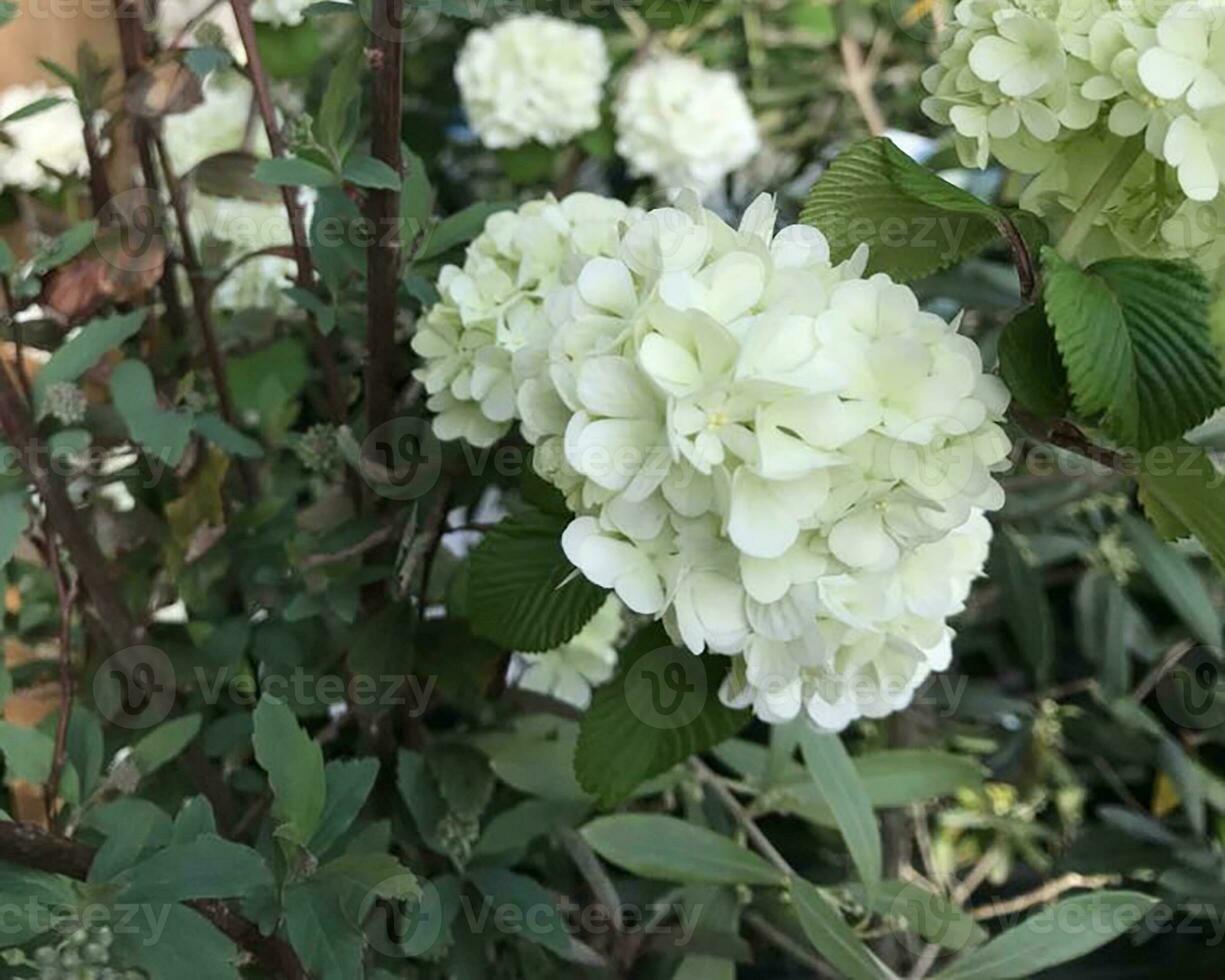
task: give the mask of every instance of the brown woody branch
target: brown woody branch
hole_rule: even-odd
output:
[[[79,880],[86,880],[96,853],[89,845],[53,834],[30,824],[15,822],[0,823],[0,860],[30,868]],[[257,961],[269,976],[291,980],[308,980],[308,976],[291,946],[275,935],[263,936],[256,925],[239,915],[225,902],[214,899],[202,899],[183,903],[204,917]]]
[[[254,91],[256,104],[268,141],[273,158],[284,157],[286,150],[285,142],[278,123],[266,72],[263,66],[250,9],[250,0],[229,0],[246,54],[248,74]],[[289,223],[297,270],[297,286],[306,289],[313,288],[315,277],[306,230],[304,212],[293,186],[281,186],[281,192]],[[310,318],[315,354],[324,375],[330,413],[335,424],[344,424],[346,401],[332,346],[328,337],[320,332],[312,316]]]

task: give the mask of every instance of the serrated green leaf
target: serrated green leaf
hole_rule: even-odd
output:
[[[879,137],[858,143],[841,153],[812,187],[799,220],[820,230],[829,242],[832,261],[843,262],[862,244],[870,247],[868,272],[885,272],[900,282],[909,282],[939,271],[977,252],[998,237],[1009,223],[1032,224],[1027,216],[1002,211],[946,181],[913,160],[886,138]]]
[[[250,848],[215,836],[205,835],[186,843],[172,844],[129,868],[115,879],[125,887],[124,900],[159,904],[209,898],[238,898],[260,887],[272,886],[273,881],[271,873],[258,853]]]
[[[1034,305],[1019,313],[1005,328],[1000,339],[998,351],[1000,375],[1016,401],[1040,418],[1062,417],[1070,403],[1066,374],[1052,330],[1041,305]]]
[[[579,575],[563,554],[559,539],[567,521],[532,509],[499,522],[472,553],[469,592],[470,621],[474,632],[511,650],[531,653],[554,649],[577,634],[605,602],[607,592]]]
[[[116,366],[111,375],[110,384],[112,403],[127,426],[130,437],[148,453],[170,466],[177,465],[185,451],[193,425],[193,416],[188,412],[180,410],[165,410],[159,405],[152,373],[142,361],[128,359]]]
[[[119,962],[142,971],[149,977],[191,977],[195,980],[241,980],[237,967],[238,949],[227,937],[201,915],[184,905],[168,904],[159,907],[157,916],[133,915],[130,928],[116,931],[112,956]]]
[[[881,879],[883,863],[880,835],[867,790],[841,740],[837,735],[822,733],[806,728],[800,732],[800,745],[807,769],[823,800],[833,814],[841,834],[862,881],[870,891]]]
[[[1209,290],[1202,274],[1191,263],[1111,258],[1081,271],[1048,248],[1042,253],[1046,272],[1045,305],[1067,373],[1075,407],[1083,417],[1100,417],[1107,432],[1127,447],[1144,451],[1175,438],[1195,426],[1225,401],[1225,387],[1218,358],[1212,348],[1208,322]]]
[[[726,837],[704,828],[674,817],[650,814],[619,814],[597,818],[584,826],[580,833],[594,851],[606,860],[633,873],[650,879],[693,884],[743,884],[778,885],[787,877],[759,856]]]
[[[329,762],[325,768],[325,803],[318,825],[309,842],[308,848],[316,855],[323,855],[350,827],[364,805],[373,787],[379,768],[378,759],[367,758],[363,759],[340,759]]]
[[[286,931],[295,951],[308,971],[322,980],[363,980],[362,962],[364,943],[362,934],[346,917],[340,892],[348,890],[343,882],[333,883],[311,879],[286,889],[283,901]]]
[[[1032,976],[1048,968],[1080,957],[1105,944],[1141,922],[1145,913],[1158,899],[1135,892],[1112,892],[1104,891],[1063,900],[1029,917],[1026,921],[967,954],[937,976],[939,980],[1009,980]]]
[[[642,783],[681,762],[720,743],[740,730],[751,719],[751,712],[726,708],[716,694],[728,665],[725,658],[697,657],[685,649],[674,647],[661,627],[654,625],[639,631],[619,658],[618,672],[610,682],[596,689],[590,707],[582,717],[574,761],[575,773],[579,783],[605,806],[611,806],[630,795]],[[610,767],[608,760],[615,757],[618,763]]]
[[[306,733],[285,703],[265,693],[255,709],[253,742],[256,759],[267,774],[274,796],[272,815],[281,825],[277,832],[305,846],[319,826],[326,800],[326,779],[321,747]]]
[[[856,933],[844,920],[837,906],[818,889],[804,880],[793,882],[791,890],[792,904],[804,933],[815,950],[848,980],[896,980],[895,975],[875,957]]]

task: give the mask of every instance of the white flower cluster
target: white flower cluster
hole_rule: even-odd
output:
[[[558,202],[550,197],[490,216],[481,235],[469,246],[463,267],[448,265],[439,273],[438,288],[442,300],[433,306],[415,334],[411,345],[424,362],[414,375],[425,385],[437,435],[444,439],[462,438],[476,446],[488,446],[507,432],[518,415],[515,394],[525,379],[539,373],[546,357],[551,333],[544,307],[546,297],[562,282],[572,281],[588,258],[616,254],[620,225],[631,212],[622,202],[579,192]]]
[[[488,29],[476,29],[468,34],[455,67],[455,76],[470,122],[484,144],[491,148],[514,148],[533,140],[549,146],[559,145],[599,125],[601,93],[610,68],[603,38],[598,28],[575,25],[561,19],[535,14],[509,18]]]
[[[557,649],[543,653],[519,654],[523,669],[515,683],[518,687],[551,696],[581,709],[589,707],[593,687],[603,684],[611,678],[617,664],[617,642],[624,628],[623,607],[616,597],[610,596],[598,612],[577,635]]]
[[[577,516],[562,537],[566,554],[588,579],[611,590],[634,612],[662,618],[672,637],[695,653],[712,652],[735,657],[721,696],[773,723],[805,714],[819,727],[837,731],[858,716],[882,716],[905,705],[925,676],[948,665],[951,635],[945,618],[959,611],[985,559],[991,529],[982,512],[1000,506],[1003,492],[991,474],[1003,465],[1010,446],[999,425],[1009,397],[997,379],[984,374],[978,348],[939,317],[921,311],[912,292],[881,275],[862,278],[864,254],[834,267],[823,235],[800,225],[776,233],[774,204],[763,195],[734,230],[688,195],[672,207],[622,219],[619,237],[545,297],[547,357],[533,357],[511,376],[517,410],[538,471],[562,490]],[[423,351],[427,372],[454,355],[455,345],[435,353],[432,339]],[[444,422],[438,434],[453,438],[461,428]],[[500,405],[499,426],[513,416]]]
[[[224,47],[238,64],[246,65],[245,51],[232,8],[228,2],[216,3],[211,0],[173,0],[158,4],[155,28],[162,45],[189,46],[197,42],[199,29],[209,24],[209,28],[218,32]]]
[[[958,149],[965,165],[984,167],[992,155],[1012,170],[1040,174],[1022,204],[1056,220],[1075,212],[1124,139],[1143,135],[1145,152],[1098,218],[1097,241],[1088,244],[1090,254],[1153,254],[1154,250],[1200,257],[1204,225],[1211,218],[1213,237],[1220,233],[1222,186],[1225,182],[1225,5],[1218,0],[1183,0],[1174,3],[1133,0],[960,0],[955,9],[955,29],[938,63],[927,70],[923,80],[931,95],[923,104],[930,117],[955,128]]]
[[[454,72],[469,119],[483,144],[493,149],[518,147],[532,140],[553,147],[599,125],[602,89],[610,71],[608,57],[600,30],[537,14],[509,18],[490,29],[477,29],[468,34]],[[744,165],[760,148],[759,132],[750,108],[733,72],[709,70],[693,59],[659,53],[630,68],[619,82],[615,99],[616,147],[636,175],[653,177],[663,189],[691,189],[705,195],[732,171]]]
[[[205,85],[205,100],[189,112],[168,116],[164,122],[164,138],[170,161],[179,174],[188,174],[194,167],[212,156],[241,149],[247,143],[254,96],[249,82],[230,74],[222,78],[212,76]],[[292,240],[287,215],[280,201],[256,201],[233,197],[221,197],[192,190],[189,215],[194,239],[202,243],[209,239],[229,245],[228,262],[245,255],[288,244]],[[214,305],[221,309],[284,308],[289,304],[281,291],[291,280],[296,267],[291,259],[267,254],[242,263],[221,282],[213,296]],[[257,124],[251,129],[250,151],[265,156],[269,147],[262,127]]]
[[[694,60],[671,55],[652,57],[629,70],[621,81],[615,104],[618,153],[627,160],[634,174],[652,176],[664,189],[694,189],[702,195],[710,191],[729,173],[747,163],[761,148],[755,118],[733,72],[709,70]]]
[[[1,128],[6,139],[0,143],[0,187],[11,187],[31,191],[44,189],[56,190],[62,181],[55,174],[85,176],[89,171],[84,143],[82,119],[71,90],[66,87],[50,88],[41,82],[28,85],[13,85],[0,92],[0,119],[46,98],[60,98],[59,104],[28,117],[5,123]]]
[[[278,26],[297,26],[304,21],[306,11],[316,0],[253,0],[251,7],[252,20]]]

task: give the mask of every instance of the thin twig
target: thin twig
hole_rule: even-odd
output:
[[[229,0],[247,58],[247,73],[252,85],[257,106],[273,158],[284,157],[286,145],[277,120],[267,75],[264,69],[250,9],[250,0]],[[297,268],[297,284],[300,288],[313,289],[315,277],[306,230],[304,212],[294,187],[286,185],[280,188],[289,223]],[[328,337],[321,333],[313,317],[308,313],[316,358],[323,373],[332,423],[339,425],[344,423],[346,414],[346,400],[332,345]]]
[[[359,557],[367,552],[395,539],[401,534],[402,522],[398,521],[376,529],[359,541],[333,552],[324,552],[311,554],[304,557],[299,564],[300,568],[305,571],[340,563]]]
[[[994,902],[987,905],[970,909],[970,915],[977,921],[984,921],[1003,917],[1024,911],[1035,906],[1049,903],[1068,891],[1074,889],[1096,890],[1112,885],[1117,885],[1121,880],[1121,876],[1108,874],[1085,876],[1075,873],[1068,873],[1029,892],[1011,899]]]
[[[748,912],[744,916],[745,924],[771,943],[808,968],[816,972],[820,977],[834,977],[827,965],[797,941],[771,924],[757,913]]]
[[[712,789],[729,812],[745,831],[749,839],[763,856],[780,871],[790,878],[799,878],[796,872],[760,829],[748,812],[715,772],[695,756],[690,761],[691,767],[700,780]]]
[[[1167,650],[1160,660],[1146,675],[1135,688],[1132,697],[1136,703],[1143,703],[1161,681],[1188,653],[1197,648],[1196,642],[1191,639],[1184,639]]]
[[[885,119],[873,92],[874,75],[865,64],[862,49],[858,41],[844,30],[840,38],[840,50],[844,67],[846,88],[851,93],[857,104],[871,134],[877,136],[883,133],[887,127]]]
[[[71,661],[71,621],[76,592],[60,559],[57,542],[51,534],[47,534],[45,542],[47,563],[55,581],[60,615],[59,646],[59,715],[57,720],[51,768],[45,788],[45,802],[49,826],[55,825],[55,802],[66,761],[68,731],[74,699],[74,680]]]
[[[398,305],[400,253],[399,221],[400,197],[399,188],[368,189],[365,212],[376,237],[367,254],[367,315],[365,376],[367,425],[370,432],[391,418],[394,395],[392,372],[395,356],[395,328]],[[402,173],[401,153],[403,46],[401,26],[404,0],[373,0],[374,43],[367,53],[372,70],[372,127],[371,154],[397,174]]]

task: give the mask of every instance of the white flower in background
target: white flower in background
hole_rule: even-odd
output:
[[[58,189],[61,180],[47,169],[57,174],[84,176],[89,172],[84,142],[82,119],[71,90],[66,87],[51,88],[39,82],[29,85],[13,85],[0,92],[0,118],[10,115],[44,98],[60,98],[59,104],[28,117],[5,123],[0,128],[5,138],[0,144],[0,186],[27,190]]]
[[[920,309],[912,292],[881,275],[862,279],[864,255],[834,267],[825,238],[815,229],[798,225],[774,234],[774,204],[762,196],[733,230],[690,195],[627,224],[616,248],[588,260],[569,284],[559,283],[548,298],[548,367],[520,386],[518,402],[539,473],[559,486],[578,515],[563,535],[563,550],[589,580],[611,590],[632,611],[661,618],[675,641],[695,652],[734,657],[722,696],[774,723],[805,714],[821,727],[840,728],[855,716],[883,714],[904,705],[929,671],[947,666],[950,635],[944,619],[959,610],[984,558],[991,527],[981,513],[1003,503],[993,472],[1003,466],[1009,445],[999,425],[1009,397],[997,380],[984,374],[977,348],[945,321]]]
[[[506,433],[519,414],[518,399],[532,397],[530,382],[544,370],[551,330],[544,307],[547,295],[559,284],[571,281],[587,258],[614,253],[619,241],[619,226],[632,212],[621,202],[579,192],[559,202],[551,198],[529,202],[517,210],[491,215],[481,235],[469,245],[463,267],[448,265],[442,269],[437,284],[441,299],[423,318],[411,343],[423,363],[413,374],[426,386],[437,435],[443,439],[462,438],[476,446],[487,446]],[[538,393],[542,407],[555,401],[548,391]]]
[[[562,144],[599,125],[602,88],[608,74],[608,58],[602,34],[597,28],[572,24],[564,20],[537,14],[509,18],[488,29],[475,29],[468,34],[455,67],[455,76],[469,121],[485,146],[496,149],[516,147],[533,140],[551,147]]]
[[[589,707],[593,688],[607,682],[613,675],[617,661],[617,642],[624,628],[623,607],[615,597],[610,597],[592,619],[577,635],[557,649],[543,653],[518,654],[524,668],[515,683],[518,687],[544,694],[568,703],[581,710]]]
[[[188,112],[170,115],[163,120],[163,136],[171,162],[177,173],[186,174],[203,160],[218,154],[246,148],[258,157],[269,154],[266,135],[257,118],[253,118],[254,96],[251,84],[235,72],[229,72],[222,76],[214,75],[205,80],[204,100]]]
[[[663,189],[692,189],[705,196],[729,173],[746,164],[761,147],[756,121],[734,73],[707,69],[695,60],[668,54],[655,56],[629,69],[620,81],[615,103],[617,152],[626,159],[635,174],[653,177]]]
[[[156,27],[159,39],[163,45],[170,45],[176,42],[183,47],[199,43],[196,34],[202,26],[209,25],[219,30],[225,48],[238,64],[246,64],[245,51],[232,9],[228,2],[217,3],[212,0],[166,0],[158,5]]]
[[[251,4],[251,13],[253,20],[277,26],[296,26],[304,22],[306,9],[313,4],[316,0],[254,0]]]

